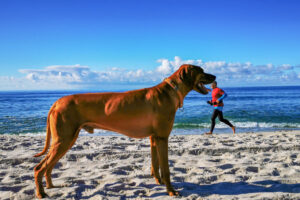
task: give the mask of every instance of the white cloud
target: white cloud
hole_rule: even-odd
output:
[[[222,83],[225,86],[240,86],[263,85],[300,85],[300,74],[297,70],[300,66],[293,66],[286,64],[279,66],[275,66],[271,64],[259,65],[254,65],[248,62],[244,63],[228,63],[224,61],[212,61],[204,62],[200,59],[190,60],[183,60],[177,56],[173,60],[163,59],[156,60],[159,64],[155,69],[146,71],[142,69],[133,70],[129,70],[122,68],[114,67],[107,70],[97,71],[92,70],[89,66],[73,65],[60,65],[50,66],[39,69],[22,69],[18,71],[26,75],[22,78],[6,77],[4,76],[0,77],[0,90],[21,89],[68,89],[95,88],[106,89],[108,85],[137,85],[151,86],[158,83],[178,69],[183,64],[192,64],[200,66],[207,72],[217,76],[217,81]]]
[[[132,70],[128,70],[120,68],[114,67],[110,69],[102,71],[93,71],[90,67],[86,66],[82,66],[77,64],[78,65],[71,65],[67,66],[61,65],[49,66],[42,69],[22,69],[18,71],[26,75],[25,76],[23,81],[28,83],[35,84],[41,89],[47,89],[52,88],[65,89],[67,85],[73,89],[88,88],[97,88],[106,89],[108,85],[118,85],[135,84],[137,85],[142,84],[146,85],[155,83],[160,81],[164,75],[154,70],[146,71],[142,69]],[[47,82],[48,86],[42,84]]]
[[[192,64],[200,66],[203,64],[202,61],[203,60],[182,60],[180,57],[176,56],[174,57],[174,61],[170,61],[167,59],[160,59],[156,61],[162,64],[161,65],[157,67],[156,71],[163,74],[164,75],[169,75],[174,72],[183,64]]]
[[[288,64],[284,64],[280,66],[279,65],[279,69],[284,70],[293,70],[294,68],[294,67]]]
[[[171,74],[171,72],[175,71],[172,68],[170,61],[167,59],[160,59],[156,62],[161,62],[161,65],[157,67],[157,72],[159,73],[163,73],[161,74],[167,75]]]
[[[49,66],[44,69],[36,70],[28,69],[24,69],[18,70],[22,73],[23,73],[27,74],[26,78],[33,81],[37,82],[38,81],[50,81],[48,82],[57,81],[71,82],[78,83],[84,83],[84,82],[92,80],[98,76],[97,72],[92,72],[88,66],[81,66],[77,64],[78,65],[62,66],[58,65],[54,66]]]

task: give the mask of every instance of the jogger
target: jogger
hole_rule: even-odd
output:
[[[211,124],[210,133],[214,133],[213,132],[215,125],[215,119],[218,117],[220,121],[226,124],[232,128],[234,127],[228,120],[223,118],[223,112],[217,109],[214,109],[214,111],[211,118]]]
[[[214,106],[214,111],[211,118],[211,125],[210,132],[206,133],[207,134],[212,134],[215,126],[215,119],[218,117],[220,121],[226,124],[232,128],[233,132],[234,135],[235,133],[235,128],[228,120],[223,118],[223,112],[222,112],[224,104],[223,101],[227,96],[227,94],[221,89],[217,87],[217,83],[215,80],[211,85],[212,91],[212,100],[210,101],[208,101],[208,103]],[[206,89],[209,91],[211,91],[210,89]]]

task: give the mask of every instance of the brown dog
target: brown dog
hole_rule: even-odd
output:
[[[119,93],[100,93],[78,94],[63,97],[54,103],[49,112],[47,122],[47,130],[46,143],[43,151],[34,157],[40,156],[46,153],[50,142],[50,136],[52,139],[52,144],[48,153],[44,159],[34,168],[35,174],[36,194],[39,199],[47,196],[42,185],[42,178],[45,174],[47,188],[54,187],[52,183],[51,174],[53,168],[58,161],[72,146],[75,142],[81,129],[85,129],[92,134],[94,128],[104,129],[121,133],[130,137],[139,138],[150,137],[151,151],[152,159],[151,174],[155,179],[158,184],[165,183],[168,194],[172,196],[179,194],[173,188],[170,182],[170,176],[168,160],[168,138],[172,129],[176,111],[180,107],[182,106],[184,97],[192,90],[196,91],[203,94],[208,94],[204,84],[208,84],[215,80],[215,76],[204,73],[202,68],[192,65],[182,65],[176,72],[164,81],[156,86],[149,88]]]

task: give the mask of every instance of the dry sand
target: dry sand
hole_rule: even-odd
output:
[[[45,189],[50,199],[194,199],[300,199],[300,131],[288,132],[284,131],[269,133],[248,133],[232,135],[224,134],[208,136],[204,135],[171,136],[169,140],[169,157],[171,180],[175,189],[179,190],[182,196],[177,198],[167,196],[164,186],[156,185],[154,180],[150,175],[150,147],[148,139],[133,139],[123,136],[80,136],[71,150],[62,158],[53,171],[53,183],[62,188]],[[33,168],[42,158],[31,157],[43,149],[45,137],[15,136],[1,135],[0,140],[0,199],[35,199],[35,189],[33,173]]]

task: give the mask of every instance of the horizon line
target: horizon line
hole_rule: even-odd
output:
[[[71,91],[100,91],[107,92],[111,91],[113,92],[120,91],[118,92],[126,91],[142,89],[146,88],[150,88],[153,86],[148,86],[150,87],[144,87],[132,89],[127,89],[129,90],[123,89],[113,89],[109,90],[93,89],[36,89],[38,90],[31,89],[25,90],[27,89],[17,90],[19,89],[13,90],[0,90],[0,92],[50,92],[48,91],[54,92],[56,91],[61,92],[66,91],[64,92]],[[262,88],[279,87],[300,87],[300,85],[273,85],[268,86],[225,86],[221,88]]]

